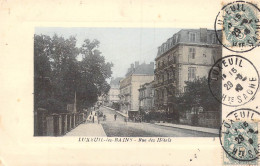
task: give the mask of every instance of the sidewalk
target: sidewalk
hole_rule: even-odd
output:
[[[97,116],[95,116],[95,111],[92,111],[92,115],[90,114],[87,119],[86,122],[86,123],[81,124],[71,131],[66,134],[65,136],[84,136],[95,137],[93,136],[102,137],[106,137],[106,134],[101,124],[98,124]],[[93,115],[94,117],[94,124],[92,121]]]
[[[111,110],[115,110],[115,109],[105,106],[100,106]]]
[[[85,124],[81,124],[71,131],[66,134],[65,136],[83,136],[96,137],[94,136],[99,137],[106,137],[106,133],[105,133],[103,128],[101,124],[93,123],[83,123]]]
[[[102,107],[112,110],[116,111],[117,113],[125,117],[128,117],[128,115],[123,113],[119,111],[117,111],[114,109],[109,107],[103,106]]]
[[[128,117],[128,115],[123,113],[119,111],[116,111],[117,113],[125,117]]]
[[[166,123],[153,123],[157,125],[170,127],[184,129],[192,130],[197,131],[208,133],[217,134],[219,134],[219,129],[208,128],[204,127],[191,126],[187,125],[176,124]]]

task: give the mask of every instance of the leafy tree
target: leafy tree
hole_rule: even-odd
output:
[[[59,112],[65,110],[67,104],[74,103],[74,96],[76,91],[77,97],[77,105],[79,109],[84,107],[93,105],[97,100],[98,96],[108,93],[110,87],[106,80],[106,79],[111,77],[112,73],[111,69],[114,64],[105,62],[105,58],[98,49],[99,44],[100,44],[98,40],[91,41],[88,39],[85,40],[83,45],[79,49],[76,45],[77,41],[73,36],[66,39],[63,37],[55,34],[53,37],[42,35],[34,35],[34,51],[35,87],[34,91],[35,97],[35,108],[43,107],[54,112]],[[79,55],[83,56],[82,60],[78,62],[77,58]]]
[[[195,108],[202,107],[204,111],[220,111],[221,107],[221,103],[220,103],[214,98],[209,89],[208,85],[208,81],[205,77],[198,79],[190,82],[189,81],[185,82],[186,86],[184,94],[183,93],[180,97],[176,98],[178,104],[179,102],[178,109],[181,110],[190,110],[193,108]],[[221,93],[221,89],[220,86],[222,85],[215,85],[216,87],[214,88],[218,89],[219,93]]]
[[[83,59],[81,62],[81,70],[83,83],[82,81],[79,89],[84,90],[80,92],[88,92],[88,95],[84,94],[85,93],[80,93],[80,99],[85,101],[86,106],[87,105],[93,105],[97,100],[98,96],[100,96],[108,93],[110,86],[106,81],[106,79],[110,78],[112,74],[112,73],[111,69],[113,65],[114,64],[105,62],[105,58],[101,54],[101,52],[97,49],[99,46],[99,41],[94,39],[91,43],[91,41],[87,39],[84,43],[81,48],[81,52]]]
[[[47,98],[51,97],[52,93],[51,78],[51,67],[49,59],[51,46],[51,39],[49,36],[43,35],[35,35],[34,38],[34,93],[35,107],[38,107],[39,101],[43,100]]]
[[[69,103],[73,103],[74,99],[74,95],[76,90],[76,80],[80,78],[79,77],[78,64],[76,58],[79,52],[77,47],[76,46],[76,39],[75,37],[71,37],[68,39],[64,39],[63,37],[59,37],[55,34],[52,39],[50,59],[52,70],[52,76],[54,92],[54,98],[58,99],[64,103],[64,106]]]

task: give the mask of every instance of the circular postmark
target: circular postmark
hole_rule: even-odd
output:
[[[235,1],[224,6],[218,14],[215,20],[215,30],[218,41],[226,48],[231,51],[238,52],[244,52],[249,51],[258,46],[260,39],[259,33],[260,25],[260,12],[259,8],[255,5],[249,2],[241,1]],[[219,33],[221,29],[222,33]]]
[[[218,101],[227,106],[233,106],[233,107],[242,105],[248,102],[253,99],[258,89],[259,85],[259,75],[257,70],[251,61],[241,56],[237,55],[230,55],[222,58],[217,61],[212,67],[209,72],[208,80],[209,88],[212,94]]]
[[[257,159],[259,155],[259,150],[260,146],[258,142],[258,123],[260,119],[260,113],[254,110],[246,108],[243,108],[230,112],[223,121],[223,122],[220,129],[219,135],[221,145],[226,153],[227,155],[228,156],[223,156],[232,160],[247,161],[251,161]]]

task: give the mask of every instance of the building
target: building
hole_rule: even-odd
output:
[[[131,63],[131,67],[128,70],[126,76],[125,74],[125,78],[120,81],[120,96],[119,94],[120,100],[120,111],[128,115],[130,119],[134,117],[134,116],[138,114],[139,106],[139,92],[138,90],[142,84],[150,82],[154,80],[154,64],[152,61],[149,65],[144,63],[139,65],[139,62],[135,62],[135,65]]]
[[[107,95],[100,95],[102,96],[98,96],[98,100],[97,101],[96,106],[101,106],[106,105],[107,101]]]
[[[154,92],[153,85],[154,81],[151,82],[147,83],[146,83],[140,86],[139,91],[139,110],[145,112],[143,113],[147,113],[153,110],[154,108]]]
[[[107,99],[108,103],[109,104],[107,105],[112,107],[114,105],[112,104],[119,103],[120,98],[119,97],[120,91],[119,86],[120,88],[119,84],[120,80],[124,78],[120,77],[117,77],[117,78],[114,79],[114,78],[111,79],[110,84],[110,89],[108,93]]]
[[[185,81],[192,81],[197,78],[200,78],[205,76],[207,77],[210,69],[214,62],[222,56],[222,48],[216,37],[215,30],[208,30],[204,28],[198,29],[183,29],[176,33],[158,48],[158,52],[155,59],[156,63],[155,76],[155,82],[154,86],[155,92],[155,106],[157,110],[164,110],[168,113],[172,113],[176,111],[174,107],[174,97],[177,96],[185,91]]]

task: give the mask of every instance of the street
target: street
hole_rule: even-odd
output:
[[[102,121],[100,122],[102,125],[105,132],[108,137],[216,137],[219,135],[214,134],[184,129],[176,128],[171,127],[161,126],[154,124],[142,122],[142,123],[129,122],[125,123],[124,121],[124,117],[116,112],[116,111],[108,109],[104,107],[100,107],[100,111],[107,116],[106,117],[106,121]],[[114,115],[117,114],[117,118],[118,119],[114,120]]]

